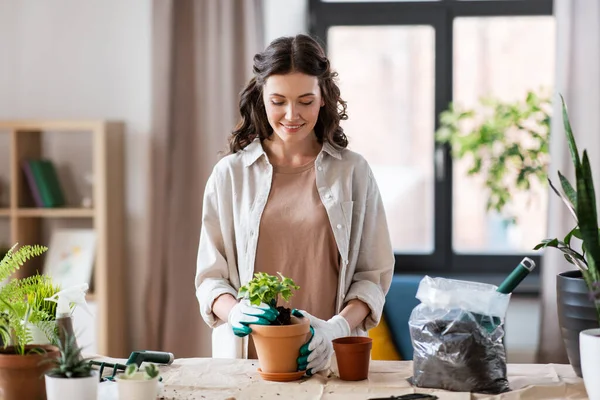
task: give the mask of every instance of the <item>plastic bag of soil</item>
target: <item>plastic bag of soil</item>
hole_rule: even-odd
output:
[[[506,369],[506,354],[503,342],[504,332],[503,323],[511,295],[496,292],[497,287],[493,285],[425,276],[420,283],[416,297],[422,302],[412,312],[409,321],[410,334],[414,350],[412,383],[419,387],[468,392],[476,392],[496,394],[509,391]]]

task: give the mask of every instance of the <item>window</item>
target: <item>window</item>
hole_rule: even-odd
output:
[[[539,256],[530,250],[546,233],[547,187],[532,187],[530,196],[516,196],[511,202],[519,222],[512,225],[485,209],[486,191],[479,179],[466,176],[464,161],[452,162],[448,148],[435,144],[434,133],[438,125],[437,116],[453,101],[465,107],[474,107],[481,96],[491,96],[510,101],[524,99],[527,91],[545,89],[551,94],[554,78],[554,19],[552,15],[552,0],[498,0],[364,1],[310,0],[310,30],[324,42],[334,69],[338,71],[342,96],[348,103],[349,119],[342,124],[351,141],[349,147],[365,156],[374,171],[384,202],[396,257],[397,272],[434,273],[438,274],[507,273],[526,255],[539,262]]]

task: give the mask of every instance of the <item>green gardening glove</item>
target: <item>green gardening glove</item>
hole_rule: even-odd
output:
[[[264,303],[256,306],[251,304],[248,299],[243,299],[231,309],[228,318],[228,322],[236,336],[241,337],[246,336],[252,332],[251,328],[247,325],[253,324],[264,325],[270,325],[277,317],[279,313],[276,309]]]

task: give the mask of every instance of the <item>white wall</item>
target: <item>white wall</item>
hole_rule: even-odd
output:
[[[263,11],[264,25],[263,29],[265,46],[269,44],[272,40],[282,36],[292,36],[301,33],[307,33],[308,27],[308,0],[263,0]]]
[[[128,276],[133,276],[146,265],[147,199],[151,90],[151,0],[113,0],[91,1],[65,0],[42,1],[26,0],[0,0],[0,119],[116,119],[125,121],[127,127],[125,162],[126,195],[127,259]],[[132,325],[142,327],[141,313],[142,284],[128,288],[127,316],[134,321]],[[129,328],[129,339],[141,333]]]
[[[541,313],[540,307],[541,307],[539,298],[535,297],[515,296],[514,293],[511,298],[505,321],[505,342],[507,354],[507,359],[509,363],[534,363],[539,341]]]

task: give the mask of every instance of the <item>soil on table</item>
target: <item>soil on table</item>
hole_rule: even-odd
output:
[[[278,317],[277,318],[274,323],[274,325],[291,325],[291,309],[286,307],[278,306],[277,309],[279,313]]]

